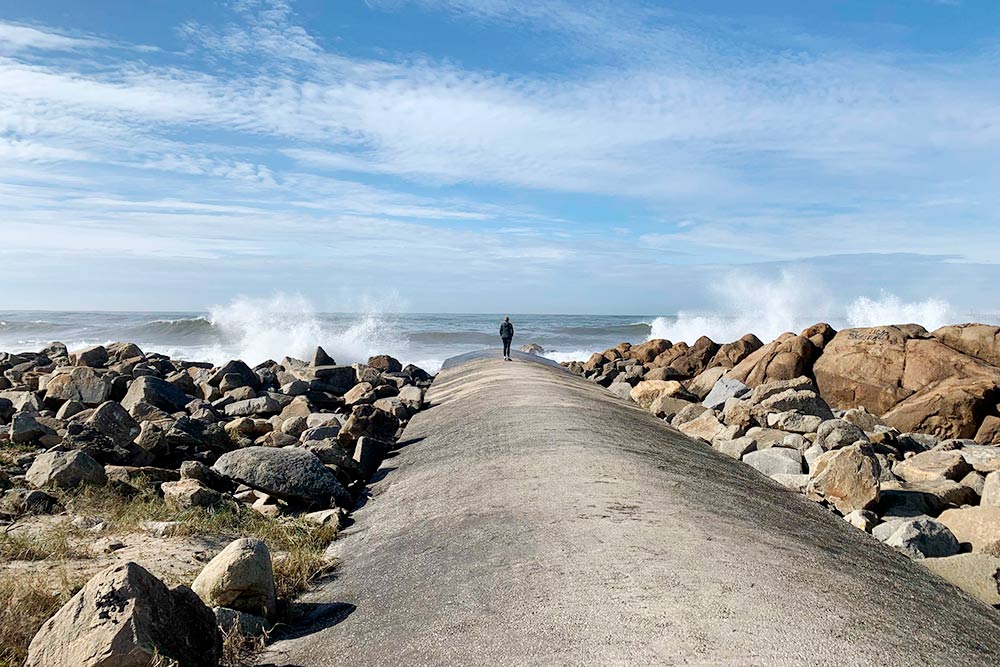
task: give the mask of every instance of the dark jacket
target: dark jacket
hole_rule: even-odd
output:
[[[499,332],[502,339],[512,339],[514,335],[514,330],[513,325],[509,322],[505,322],[501,324]]]

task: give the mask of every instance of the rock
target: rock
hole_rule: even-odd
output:
[[[973,551],[980,552],[995,549],[1000,543],[1000,507],[988,506],[980,506],[946,510],[938,517],[938,521],[945,525],[955,536],[961,544],[970,546]]]
[[[683,424],[693,420],[697,418],[709,410],[699,404],[689,404],[689,405],[676,414],[670,423],[676,428]]]
[[[312,367],[325,366],[335,366],[336,362],[321,346],[317,346],[311,361],[310,364]]]
[[[644,409],[648,409],[655,400],[662,396],[677,398],[686,398],[690,400],[694,399],[693,395],[689,394],[678,381],[667,381],[652,380],[639,382],[632,390],[630,395],[631,399]]]
[[[353,407],[351,415],[341,429],[338,436],[341,442],[347,445],[353,445],[362,435],[385,441],[393,440],[400,422],[393,416],[370,405],[358,405]]]
[[[713,448],[734,459],[741,460],[743,456],[755,450],[756,448],[756,441],[751,437],[746,436],[729,440],[717,439],[713,442]]]
[[[319,426],[308,429],[299,435],[299,440],[304,443],[306,442],[338,438],[341,426],[338,422],[334,422],[328,426]]]
[[[385,372],[402,372],[402,364],[394,358],[388,355],[378,355],[369,358],[367,365],[380,371]]]
[[[727,373],[729,369],[719,366],[709,368],[698,375],[687,384],[687,390],[697,397],[700,400],[704,399],[715,386]],[[645,379],[677,379],[664,377],[660,378],[648,377]]]
[[[266,635],[271,628],[271,624],[264,618],[254,615],[223,607],[214,607],[212,610],[215,616],[217,624],[222,632],[227,635],[235,633],[249,637],[261,637]]]
[[[10,442],[14,444],[26,444],[31,443],[48,434],[52,431],[38,422],[34,414],[27,412],[19,412],[13,416],[9,429]]]
[[[229,478],[266,493],[291,502],[328,506],[334,501],[340,506],[350,507],[353,503],[345,488],[314,453],[300,448],[288,448],[248,447],[223,454],[214,464],[213,469]]]
[[[216,371],[208,380],[208,384],[219,388],[224,378],[228,375],[235,374],[242,378],[244,386],[249,386],[255,389],[260,388],[260,379],[254,371],[242,361],[238,360],[230,360]]]
[[[1000,417],[992,415],[987,415],[982,422],[974,437],[977,443],[984,445],[1000,445]]]
[[[672,357],[668,365],[678,371],[686,378],[691,378],[703,372],[719,350],[720,346],[706,336],[701,336],[692,346],[687,347],[682,343],[674,346],[666,354]],[[665,365],[661,363],[657,365]]]
[[[968,487],[954,481],[945,479],[933,479],[928,480],[909,482],[896,480],[883,482],[882,487],[883,492],[895,491],[908,494],[919,494],[922,498],[918,501],[911,499],[911,504],[920,509],[920,513],[935,516],[948,506],[958,506],[975,503],[977,499],[974,491]],[[889,512],[889,506],[884,507]]]
[[[768,449],[774,447],[780,447],[784,446],[784,441],[788,434],[782,431],[768,428],[754,427],[747,431],[746,435],[753,438],[757,443],[757,449]]]
[[[278,414],[282,412],[282,407],[276,400],[266,395],[240,401],[226,405],[224,409],[226,416],[231,417]]]
[[[180,509],[186,509],[194,507],[210,508],[219,504],[223,500],[220,494],[204,485],[200,481],[193,479],[183,479],[173,482],[165,482],[160,485],[163,493],[165,503],[169,506]]]
[[[293,437],[298,438],[308,429],[308,425],[307,418],[303,416],[296,416],[282,422],[280,428],[281,432]]]
[[[687,379],[685,374],[678,370],[672,367],[664,367],[652,368],[645,372],[641,372],[642,366],[630,367],[636,369],[633,373],[617,378],[621,381],[628,381],[634,378],[631,384],[635,384],[640,380],[663,381]]]
[[[132,442],[139,435],[141,430],[140,426],[121,405],[113,401],[108,401],[97,407],[90,416],[85,423],[112,440],[118,446],[125,446]]]
[[[709,363],[709,370],[714,368],[731,369],[742,361],[752,353],[763,347],[763,343],[753,334],[747,334],[738,340],[733,342],[722,345]]]
[[[807,337],[787,333],[752,353],[735,366],[727,376],[738,380],[752,388],[775,380],[788,380],[806,375],[810,372],[818,350],[814,343]]]
[[[917,431],[945,438],[972,438],[976,436],[987,412],[995,407],[1000,396],[1000,375],[989,379],[980,379],[963,377],[947,380],[912,395],[884,414],[883,419],[885,423],[902,431]]]
[[[844,516],[845,521],[857,528],[866,532],[871,533],[873,529],[878,522],[878,518],[873,511],[862,510],[854,510]]]
[[[357,404],[370,404],[374,402],[376,398],[374,391],[374,387],[368,382],[361,382],[344,394],[344,403],[349,406]]]
[[[841,419],[832,419],[824,422],[817,428],[817,442],[826,450],[831,450],[848,446],[860,441],[868,443],[868,436],[857,426]]]
[[[105,465],[104,469],[108,482],[114,484],[125,485],[139,489],[145,488],[155,492],[160,489],[160,483],[178,481],[180,477],[179,472],[175,470],[146,466],[133,466]]]
[[[409,418],[409,412],[397,396],[377,399],[373,404],[375,408],[391,415],[401,422]]]
[[[175,386],[161,379],[151,376],[141,376],[131,383],[127,392],[121,401],[121,405],[132,415],[136,416],[136,409],[140,403],[144,403],[169,413],[182,411],[191,399]]]
[[[660,396],[654,400],[648,409],[650,413],[659,418],[670,420],[679,413],[689,406],[694,405],[685,400],[668,396]]]
[[[843,420],[856,426],[866,433],[874,432],[877,426],[884,426],[883,422],[879,418],[872,414],[865,407],[857,407],[846,411],[842,417]]]
[[[48,493],[39,490],[19,489],[10,489],[0,495],[0,514],[15,517],[25,514],[52,514],[63,510],[57,498]]]
[[[814,444],[802,452],[807,468],[811,471],[815,470],[816,463],[820,457],[826,452],[820,444]]]
[[[724,377],[719,379],[702,403],[706,408],[717,410],[723,408],[729,398],[740,398],[751,391],[746,385],[739,381],[731,378]]]
[[[880,490],[879,473],[879,465],[870,448],[866,446],[851,445],[843,448],[827,452],[817,459],[811,472],[807,495],[811,500],[828,500],[840,513],[845,515],[856,510],[865,510],[872,507],[878,502]]]
[[[73,365],[77,366],[97,368],[101,368],[105,366],[109,360],[108,350],[103,346],[99,345],[78,350],[69,355],[70,360]]]
[[[966,355],[973,357],[993,366],[1000,366],[1000,327],[982,324],[963,324],[943,327],[934,331],[932,335],[943,344]]]
[[[217,667],[222,657],[222,639],[213,614],[190,589],[182,586],[171,589],[137,564],[130,562],[115,566],[94,577],[39,629],[29,647],[25,667],[136,667],[154,664],[154,656],[188,667]]]
[[[981,504],[985,506],[993,506],[1000,507],[1000,471],[994,471],[987,475],[983,483],[981,494]]]
[[[809,475],[805,474],[791,474],[780,473],[771,475],[772,479],[785,487],[798,493],[804,493],[807,488],[809,480]]]
[[[932,519],[913,519],[901,523],[885,542],[889,546],[900,551],[912,559],[935,558],[951,556],[959,552],[959,544],[957,539],[946,526]]]
[[[140,527],[146,532],[155,537],[161,538],[172,537],[184,533],[185,525],[179,521],[142,521]]]
[[[817,416],[821,421],[832,419],[833,414],[826,402],[815,392],[808,390],[790,389],[768,396],[757,403],[754,408],[753,413],[761,423],[765,420],[764,415],[781,412],[793,411],[804,415]]]
[[[917,454],[895,465],[893,471],[897,476],[907,481],[913,482],[938,479],[959,480],[973,469],[959,451],[953,451],[932,450]]]
[[[391,444],[363,436],[359,438],[354,450],[353,458],[360,466],[363,472],[364,479],[370,479],[374,474],[380,465],[385,455],[390,450]]]
[[[803,376],[799,376],[794,378],[786,380],[776,380],[761,384],[754,388],[750,395],[749,399],[753,405],[757,405],[771,397],[789,391],[807,391],[816,393],[816,388],[814,383],[809,377]]]
[[[982,496],[985,488],[985,476],[981,473],[974,471],[969,473],[960,480],[959,479],[959,484],[970,489],[976,496]],[[984,504],[997,504],[992,502]],[[977,504],[973,502],[972,504]]]
[[[988,605],[1000,607],[1000,588],[997,583],[1000,579],[1000,558],[984,554],[966,553],[940,558],[926,558],[920,563],[947,581]]]
[[[336,509],[322,510],[305,514],[301,516],[302,520],[310,524],[321,527],[331,527],[336,529],[340,527],[346,515],[346,511],[341,508]]]
[[[420,387],[409,385],[400,389],[398,396],[399,399],[411,414],[414,414],[423,408],[424,396],[424,391]]]
[[[110,397],[111,389],[111,379],[104,371],[100,372],[88,367],[77,367],[54,375],[45,383],[45,401],[76,401],[89,406],[94,406],[104,402]]]
[[[242,538],[231,543],[209,562],[192,584],[192,589],[208,606],[220,606],[272,620],[276,613],[275,583],[270,553],[264,542],[258,539]]]
[[[730,399],[726,403],[722,410],[723,414],[723,421],[729,425],[736,425],[746,429],[751,428],[755,423],[755,419],[752,414],[752,405],[750,400],[742,399]]]
[[[802,456],[798,451],[784,448],[772,448],[770,449],[753,451],[743,456],[742,461],[767,476],[778,474],[802,474]]]
[[[767,414],[766,423],[768,427],[792,433],[804,434],[817,432],[819,427],[822,422],[822,418],[812,415],[807,415],[794,411],[787,411],[783,412]]]
[[[520,351],[529,354],[539,356],[544,355],[545,351],[543,347],[536,343],[530,343],[525,345],[521,346]]]
[[[68,489],[88,484],[103,485],[108,481],[103,467],[89,455],[79,451],[68,452],[46,452],[36,457],[25,477],[28,482],[37,488],[50,487]]]
[[[683,433],[689,437],[703,440],[710,443],[719,436],[726,430],[726,426],[719,421],[715,413],[711,410],[707,410],[698,417],[676,427]]]

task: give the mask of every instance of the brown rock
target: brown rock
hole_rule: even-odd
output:
[[[976,435],[987,411],[993,408],[1000,393],[1000,376],[996,379],[957,378],[945,381],[912,395],[884,414],[883,422],[903,432],[917,432],[930,434],[943,438],[971,438]]]
[[[708,365],[709,368],[721,367],[728,369],[733,368],[751,354],[761,348],[764,344],[753,334],[747,334],[738,340],[721,346]]]
[[[788,380],[808,374],[811,370],[818,351],[815,345],[806,337],[787,333],[747,356],[729,372],[728,376],[737,379],[752,388],[768,382],[779,380]]]
[[[960,543],[970,545],[973,551],[980,552],[996,549],[1000,541],[1000,507],[988,506],[980,506],[945,510],[937,520],[950,529]]]
[[[973,469],[959,451],[930,450],[913,456],[898,463],[894,468],[893,472],[901,478],[909,482],[917,482],[929,480],[946,479],[957,481]]]
[[[631,347],[627,356],[643,364],[647,364],[651,362],[658,356],[672,347],[671,341],[664,339],[654,339],[638,345]]]
[[[960,324],[962,325],[945,326],[933,332],[934,337],[949,347],[993,366],[1000,366],[1000,327],[982,324]]]
[[[974,437],[977,442],[984,445],[1000,445],[1000,417],[992,415],[987,415],[984,419]]]
[[[716,354],[720,346],[707,337],[703,336],[681,355],[677,357],[670,363],[670,367],[675,369],[681,373],[687,378],[693,377],[703,371]]]
[[[690,395],[678,381],[667,381],[652,380],[640,382],[632,388],[630,395],[631,399],[641,407],[647,410],[656,399],[662,396],[680,398],[688,396],[694,401],[694,397]]]
[[[826,500],[834,505],[838,511],[845,515],[853,511],[868,509],[878,502],[880,490],[880,466],[869,446],[853,445],[844,448],[824,453],[816,461],[811,472],[806,494],[813,500]]]

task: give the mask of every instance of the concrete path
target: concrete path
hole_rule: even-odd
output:
[[[1000,665],[1000,615],[811,502],[701,444],[691,441],[638,408],[563,370],[520,358],[509,363],[487,354],[444,369],[428,394],[433,407],[412,419],[399,452],[385,461],[367,503],[354,514],[356,523],[334,544],[342,563],[337,577],[309,598],[319,609],[316,625],[294,639],[277,642],[262,660],[269,665],[316,667],[351,665],[653,665],[958,667]]]

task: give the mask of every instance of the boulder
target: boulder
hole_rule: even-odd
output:
[[[378,469],[384,457],[391,447],[389,443],[376,440],[372,438],[362,436],[358,440],[354,450],[353,458],[359,465],[363,471],[364,479],[370,479]]]
[[[805,474],[793,474],[780,473],[771,475],[771,478],[783,486],[798,493],[804,493],[808,487],[809,479],[809,475]]]
[[[154,664],[154,660],[167,660],[186,667],[217,667],[222,657],[222,639],[213,614],[189,588],[181,586],[171,589],[140,566],[131,562],[115,566],[94,577],[51,618],[44,623],[31,642],[25,667],[145,667]]]
[[[826,450],[832,450],[851,445],[859,441],[868,442],[868,437],[859,427],[840,419],[832,419],[821,423],[817,430],[817,442]]]
[[[961,324],[943,327],[934,331],[932,335],[939,341],[950,348],[994,366],[1000,367],[1000,327],[982,324]]]
[[[661,339],[654,339],[632,347],[629,350],[629,358],[637,361],[642,364],[649,364],[657,357],[671,348],[672,344],[669,340]],[[602,365],[604,362],[604,357],[602,357]]]
[[[231,360],[214,372],[208,380],[208,384],[215,387],[220,387],[224,378],[228,375],[237,375],[241,377],[244,386],[249,386],[255,389],[260,388],[260,378],[247,364],[240,360]]]
[[[857,407],[846,411],[841,418],[845,421],[856,426],[866,433],[871,433],[875,431],[877,427],[884,425],[881,419],[871,413],[865,407]]]
[[[345,488],[316,455],[309,451],[299,448],[273,448],[252,446],[223,454],[212,467],[222,475],[268,494],[291,502],[315,505],[330,506],[332,501],[341,506],[348,507],[353,503]]]
[[[757,405],[771,397],[789,391],[807,391],[816,393],[817,391],[815,384],[809,377],[803,376],[799,376],[794,378],[785,380],[776,380],[761,384],[754,388],[750,395],[749,399],[753,405]]]
[[[756,449],[756,442],[752,437],[746,436],[729,440],[725,439],[716,439],[713,443],[713,448],[734,459],[740,460],[747,454]]]
[[[88,367],[76,367],[64,372],[56,373],[45,383],[45,400],[52,402],[75,401],[90,406],[94,406],[104,402],[110,397],[112,382],[106,371],[98,371]]]
[[[733,342],[722,345],[708,364],[709,369],[714,368],[731,369],[742,361],[752,353],[763,347],[763,343],[753,334],[747,334],[738,340]]]
[[[226,635],[241,635],[247,637],[264,637],[271,629],[271,623],[266,619],[259,616],[223,607],[216,607],[212,608],[218,627]]]
[[[385,441],[393,440],[399,427],[399,421],[392,415],[371,405],[358,405],[353,407],[351,414],[341,429],[338,436],[341,442],[347,445],[353,445],[362,435]]]
[[[282,406],[275,399],[268,395],[264,395],[249,399],[239,401],[226,405],[224,409],[226,416],[233,417],[261,415],[270,415],[282,413]]]
[[[418,412],[423,408],[424,394],[424,390],[419,387],[412,385],[402,387],[399,391],[398,397],[411,414]]]
[[[816,392],[805,389],[789,389],[769,395],[758,401],[754,407],[754,414],[762,424],[765,420],[764,416],[773,413],[792,411],[805,415],[818,417],[822,421],[833,419],[833,413],[827,404]]]
[[[896,464],[893,469],[894,474],[907,481],[913,482],[940,479],[959,480],[973,469],[959,451],[930,450],[926,452],[919,453]]]
[[[402,371],[402,365],[398,360],[388,355],[383,355],[374,356],[369,358],[367,365],[380,371],[393,373]]]
[[[802,474],[802,456],[798,451],[784,448],[771,448],[764,450],[751,451],[742,457],[743,462],[769,477],[776,474]]]
[[[125,396],[121,399],[121,404],[131,415],[135,416],[137,407],[141,404],[149,405],[169,413],[182,411],[191,399],[177,387],[161,379],[151,376],[142,376],[132,381]]]
[[[728,400],[732,398],[740,398],[747,394],[750,390],[746,385],[739,381],[731,378],[724,377],[719,379],[712,389],[705,398],[702,403],[706,408],[717,410],[723,408]]]
[[[109,360],[108,350],[103,346],[99,345],[88,347],[74,352],[69,355],[71,363],[76,366],[99,368],[105,367]]]
[[[865,510],[854,510],[844,516],[845,521],[857,528],[866,532],[871,533],[878,521],[877,515],[873,512]]]
[[[843,448],[827,452],[819,457],[812,468],[807,493],[808,498],[819,501],[824,500],[830,503],[840,512],[845,515],[857,510],[865,510],[874,506],[878,502],[880,490],[879,474],[880,470],[879,464],[870,448],[866,446],[851,445]]]
[[[1000,445],[1000,417],[993,415],[987,415],[983,420],[974,437],[977,442],[983,445]]]
[[[660,396],[654,400],[648,409],[650,413],[659,418],[670,420],[687,407],[693,405],[689,401],[669,396]]]
[[[922,390],[900,402],[882,417],[885,423],[901,431],[916,431],[944,438],[975,438],[989,411],[994,410],[1000,395],[1000,375],[992,378],[958,377],[946,380]]]
[[[693,400],[695,397],[685,390],[680,382],[671,380],[651,380],[638,382],[633,388],[630,394],[631,399],[644,409],[648,409],[657,398],[664,396]]]
[[[681,425],[697,418],[706,412],[708,412],[708,409],[701,405],[691,403],[686,407],[679,411],[670,421],[671,425],[677,428]]]
[[[12,419],[8,430],[9,434],[10,442],[14,444],[28,444],[33,442],[52,432],[49,428],[38,422],[35,415],[29,412],[19,412],[14,415]]]
[[[727,427],[720,422],[715,412],[707,410],[696,418],[679,425],[677,428],[683,433],[689,437],[703,440],[710,443],[720,436],[725,432]]]
[[[160,485],[166,505],[179,509],[186,509],[196,507],[209,508],[218,505],[222,500],[221,495],[216,491],[206,486],[196,479],[182,479],[178,481],[165,482]]]
[[[241,538],[231,543],[210,561],[194,581],[191,588],[207,605],[223,607],[273,620],[276,613],[276,601],[275,584],[271,556],[265,543],[259,539]]]
[[[321,346],[317,346],[310,363],[311,367],[326,366],[332,366],[337,365],[335,361]]]
[[[940,558],[925,558],[920,563],[947,581],[988,605],[1000,607],[1000,558],[990,555],[975,553],[966,553]]]
[[[728,373],[728,377],[736,379],[752,388],[768,382],[779,380],[788,380],[806,375],[810,372],[819,349],[806,337],[787,333],[777,339],[755,351],[740,362]]]
[[[36,488],[51,487],[67,489],[89,484],[102,485],[106,483],[107,479],[103,466],[86,453],[77,451],[67,452],[47,452],[37,456],[26,474],[26,480]]]
[[[369,382],[361,382],[354,386],[352,389],[345,393],[343,397],[345,405],[351,406],[357,404],[372,404],[376,399],[374,388]]]
[[[912,559],[935,558],[951,556],[959,552],[959,543],[954,534],[943,524],[932,519],[919,518],[901,522],[885,541],[887,545],[896,549]]]
[[[716,354],[720,346],[706,336],[702,336],[695,343],[673,359],[668,365],[680,373],[686,378],[691,378],[699,374],[708,367],[710,362]],[[679,350],[681,346],[676,346],[670,351]]]
[[[86,420],[85,423],[103,435],[109,438],[119,446],[125,446],[135,440],[141,431],[140,425],[118,402],[108,401],[97,407]]]
[[[698,375],[687,384],[687,390],[698,398],[699,400],[704,399],[715,386],[718,381],[728,372],[728,369],[723,367],[712,367],[704,371]],[[670,378],[660,378],[648,377],[645,379],[672,379]]]
[[[774,429],[788,432],[794,434],[802,434],[815,433],[822,422],[822,418],[811,415],[807,415],[794,411],[786,411],[768,414],[766,418],[766,426]]]
[[[985,506],[993,506],[1000,507],[1000,471],[995,471],[988,474],[982,484],[981,499],[981,504]]]
[[[988,506],[980,506],[946,510],[938,517],[938,521],[947,527],[955,536],[961,544],[970,546],[973,551],[980,552],[997,549],[1000,544],[1000,507]]]

